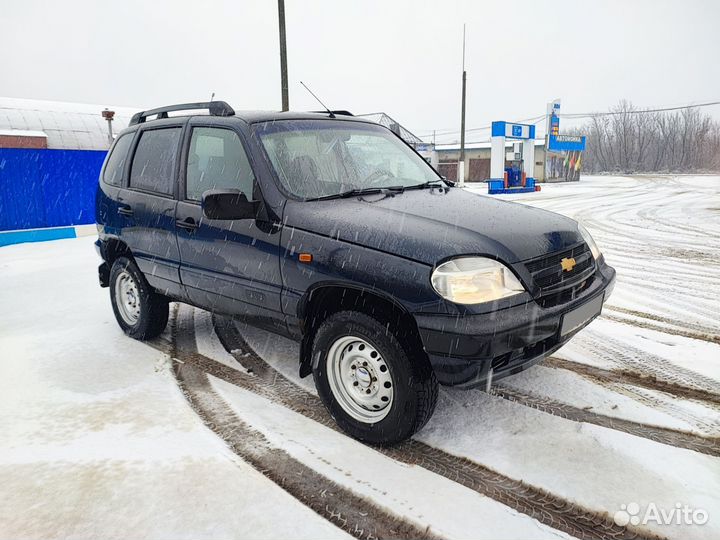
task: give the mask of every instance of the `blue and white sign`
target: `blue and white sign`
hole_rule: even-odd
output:
[[[492,122],[492,128],[491,135],[494,137],[500,136],[508,138],[519,139],[535,139],[535,125],[517,124],[500,121]]]
[[[586,136],[562,135],[554,135],[550,134],[548,142],[548,149],[552,151],[584,151],[586,144]]]

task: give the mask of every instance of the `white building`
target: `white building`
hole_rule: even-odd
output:
[[[109,146],[107,121],[102,117],[102,111],[107,108],[115,112],[112,128],[114,135],[128,126],[131,116],[142,109],[134,108],[47,101],[0,97],[0,148],[39,148],[85,150],[107,150]]]

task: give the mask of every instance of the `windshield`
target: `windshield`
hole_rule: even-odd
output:
[[[255,130],[284,188],[294,196],[304,199],[312,199],[336,195],[357,189],[400,188],[440,181],[439,177],[427,163],[388,130],[380,126],[355,122],[331,120],[289,120],[259,124]]]

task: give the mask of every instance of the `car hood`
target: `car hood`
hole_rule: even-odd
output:
[[[474,194],[458,188],[435,188],[419,190],[411,190],[398,194],[376,194],[350,198],[307,202],[289,201],[285,209],[285,225],[336,239],[397,255],[431,265],[450,257],[461,255],[482,255],[513,263],[563,249],[582,240],[575,221],[552,212]]]

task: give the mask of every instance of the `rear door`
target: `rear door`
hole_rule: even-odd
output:
[[[135,148],[130,166],[128,187],[120,192],[118,199],[118,212],[124,221],[122,237],[131,250],[140,269],[150,284],[159,291],[176,297],[182,295],[179,276],[180,258],[175,230],[175,223],[178,159],[183,129],[182,124],[163,124],[142,129],[136,138]]]
[[[193,303],[210,310],[243,316],[254,324],[285,330],[284,318],[281,312],[280,295],[282,284],[279,266],[279,233],[277,228],[255,219],[231,220],[211,220],[203,216],[201,205],[202,195],[206,190],[228,188],[240,189],[249,200],[262,200],[262,194],[241,133],[230,126],[220,126],[197,117],[190,122],[184,145],[180,186],[181,190],[176,216],[177,234],[181,260],[180,275],[188,296]]]

